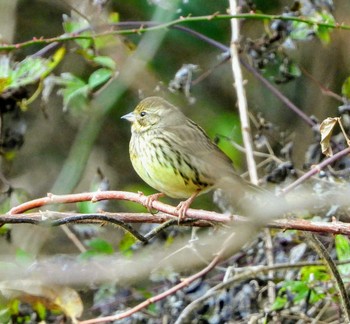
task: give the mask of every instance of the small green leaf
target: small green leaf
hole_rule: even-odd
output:
[[[322,281],[324,282],[330,280],[330,276],[328,272],[326,270],[325,266],[307,266],[302,268],[300,272],[301,281],[310,283],[310,279],[311,277],[313,281]]]
[[[272,312],[274,310],[279,310],[284,308],[287,302],[287,297],[285,297],[277,296],[274,302],[271,306],[272,310],[271,308]]]
[[[121,253],[126,256],[130,256],[134,253],[133,252],[131,249],[132,246],[136,241],[135,237],[130,234],[131,233],[125,233],[121,241],[120,241],[118,246]]]
[[[80,16],[79,16],[73,12],[71,17],[67,15],[63,15],[63,27],[66,33],[72,33],[79,32],[80,37],[81,36],[91,36],[91,31],[81,32],[84,29],[89,28],[89,22],[85,19]],[[75,42],[81,47],[85,49],[89,48],[92,44],[92,39],[76,39]]]
[[[64,86],[64,87],[59,93],[63,95],[64,109],[66,109],[69,107],[73,107],[76,109],[82,109],[86,107],[87,103],[88,96],[90,92],[89,86],[81,79],[77,77],[70,73],[63,73],[60,78],[61,82]]]
[[[107,68],[111,70],[115,70],[116,68],[116,62],[111,58],[107,56],[97,56],[93,58],[93,61],[99,65]]]
[[[103,239],[96,238],[91,240],[87,243],[87,244],[90,248],[98,252],[105,254],[110,254],[114,253],[114,250],[111,244]]]
[[[330,34],[333,28],[329,28],[324,26],[315,25],[316,27],[316,34],[319,38],[324,44],[329,44],[330,40]],[[335,24],[335,20],[333,16],[330,12],[324,10],[320,12],[316,12],[315,15],[314,20],[318,22],[328,23],[331,24]]]
[[[38,57],[28,57],[22,61],[18,62],[12,62],[8,56],[4,55],[0,55],[0,93],[8,89],[14,89],[31,84],[35,83],[44,78],[51,72],[64,57],[65,49],[61,48],[55,52],[51,59],[45,59]]]
[[[112,76],[112,71],[108,69],[104,68],[102,68],[95,71],[90,75],[88,83],[91,89],[93,89],[102,85],[108,81]]]
[[[293,76],[294,77],[300,77],[301,75],[301,71],[298,65],[294,63],[292,63],[288,65],[288,70],[289,74]]]
[[[35,303],[34,308],[35,310],[38,314],[40,319],[43,320],[46,318],[47,314],[46,308],[45,307],[42,303],[38,301],[38,302]]]
[[[120,16],[118,12],[111,12],[108,16],[108,22],[111,23],[118,23],[120,20]]]
[[[99,207],[99,205],[95,203],[93,203],[89,201],[84,201],[86,202],[79,202],[75,205],[77,205],[77,210],[79,213],[86,214],[90,214],[95,213],[98,211]]]
[[[350,99],[350,77],[347,77],[342,86],[341,93],[342,91],[342,95],[349,99]]]
[[[102,239],[98,238],[94,238],[87,242],[87,245],[90,249],[85,252],[84,252],[79,256],[84,259],[88,259],[93,257],[105,255],[110,255],[114,253],[114,250],[112,245],[108,242]]]
[[[349,239],[346,237],[342,235],[336,235],[335,238],[335,244],[337,256],[339,261],[350,259],[350,246]],[[339,270],[342,275],[347,276],[350,274],[350,264],[346,264],[344,265],[337,266]]]
[[[292,24],[292,30],[290,34],[291,39],[296,40],[305,40],[309,39],[312,35],[313,34],[313,30],[311,29],[309,24],[302,22],[293,21]]]
[[[7,307],[4,308],[1,304],[0,307],[1,305],[0,314],[0,323],[11,323],[11,318],[10,309]]]

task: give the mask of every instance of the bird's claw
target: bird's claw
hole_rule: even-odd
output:
[[[155,194],[154,194],[147,196],[145,201],[144,205],[151,214],[155,214],[155,213],[152,206],[154,201],[157,201],[159,198],[164,196],[164,194],[162,193],[157,193]],[[158,212],[157,210],[156,212]]]

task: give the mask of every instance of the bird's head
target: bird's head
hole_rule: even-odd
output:
[[[178,124],[181,124],[186,117],[182,113],[178,108],[172,105],[161,97],[148,97],[140,102],[136,107],[134,111],[121,117],[123,119],[125,119],[132,123],[132,131],[137,133],[141,133],[149,130],[150,129],[161,128],[169,126],[174,126]]]

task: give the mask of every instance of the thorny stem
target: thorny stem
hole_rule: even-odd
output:
[[[179,18],[166,23],[156,23],[150,24],[149,22],[141,23],[143,24],[138,23],[138,28],[125,29],[96,33],[93,35],[80,35],[76,33],[62,35],[62,36],[50,38],[33,38],[33,40],[15,44],[3,44],[0,48],[1,51],[9,51],[16,50],[20,48],[40,44],[50,44],[56,42],[64,42],[72,40],[87,39],[91,39],[108,35],[121,35],[140,34],[149,31],[154,31],[172,27],[172,26],[189,22],[198,22],[219,20],[240,19],[266,20],[270,21],[274,20],[291,21],[305,23],[309,25],[315,25],[326,28],[333,29],[350,30],[350,25],[334,23],[319,22],[304,18],[281,15],[275,15],[251,13],[244,13],[246,14],[226,15],[215,14],[203,16],[191,17],[191,16]],[[117,24],[121,27],[124,26],[134,26],[136,22],[123,22]],[[100,29],[97,26],[96,30]]]
[[[171,215],[160,212],[154,215],[147,213],[105,213],[107,212],[88,214],[71,213],[63,212],[41,211],[37,212],[8,215],[0,215],[0,224],[27,224],[47,226],[60,226],[66,224],[72,224],[85,223],[94,224],[109,223],[123,227],[123,223],[132,223],[139,224],[148,223],[165,225],[153,230],[144,236],[148,240],[158,233],[163,229],[172,224],[178,224],[177,218]],[[350,235],[350,228],[349,224],[338,221],[326,222],[318,222],[301,219],[279,219],[266,224],[267,228],[272,228],[284,230],[298,230],[321,233]],[[221,215],[221,221],[218,217],[210,221],[211,212],[203,210],[194,210],[196,215],[196,219],[185,219],[179,225],[190,225],[193,227],[207,227],[213,224],[229,225],[232,224],[232,217],[226,215]],[[235,224],[250,223],[246,218],[235,216],[233,223]],[[203,216],[207,213],[205,220],[201,220],[201,216]],[[143,242],[143,238],[139,238]],[[128,230],[128,228],[123,229]]]

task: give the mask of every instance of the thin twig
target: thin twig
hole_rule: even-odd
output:
[[[74,233],[70,230],[68,226],[64,225],[63,224],[60,228],[62,229],[65,234],[73,243],[81,253],[86,252],[87,249],[85,247]]]
[[[174,286],[162,293],[150,298],[130,309],[124,312],[115,315],[93,319],[79,322],[80,324],[84,324],[103,323],[109,321],[114,321],[128,317],[144,308],[169,296],[173,294],[177,291],[186,287],[191,283],[197,279],[201,278],[213,269],[221,260],[227,248],[228,244],[234,235],[235,234],[231,234],[224,243],[222,248],[209,264],[204,268],[200,271],[193,275],[185,279],[178,284]]]
[[[238,48],[240,32],[239,31],[239,20],[233,18],[231,21],[231,34],[232,32],[230,49],[231,57],[231,61],[235,87],[237,95],[238,106],[241,125],[242,135],[244,145],[246,152],[246,158],[248,170],[251,182],[256,185],[258,184],[258,177],[254,158],[252,141],[250,127],[248,109],[247,101],[244,86],[243,76],[241,71]],[[230,0],[230,14],[235,15],[238,13],[236,0]]]
[[[302,183],[306,181],[308,179],[320,172],[322,169],[338,160],[339,159],[349,154],[350,154],[350,147],[347,148],[335,154],[329,158],[316,165],[313,166],[312,169],[299,178],[294,182],[289,185],[283,189],[282,188],[281,194],[285,194],[289,192],[293,189],[294,189]]]
[[[231,19],[231,32],[232,34],[230,50],[232,67],[237,95],[243,142],[246,154],[246,159],[250,180],[253,184],[258,185],[258,178],[257,169],[254,157],[253,143],[251,133],[249,118],[248,106],[243,81],[243,77],[240,65],[240,61],[238,48],[240,35],[240,21],[236,19]],[[272,247],[272,240],[269,228],[265,229],[265,243],[268,265],[272,266],[274,262]],[[275,288],[273,282],[268,282],[268,298],[271,305],[275,300]],[[239,12],[237,0],[230,0],[229,2],[231,15],[235,15]],[[268,275],[273,276],[273,271]]]

